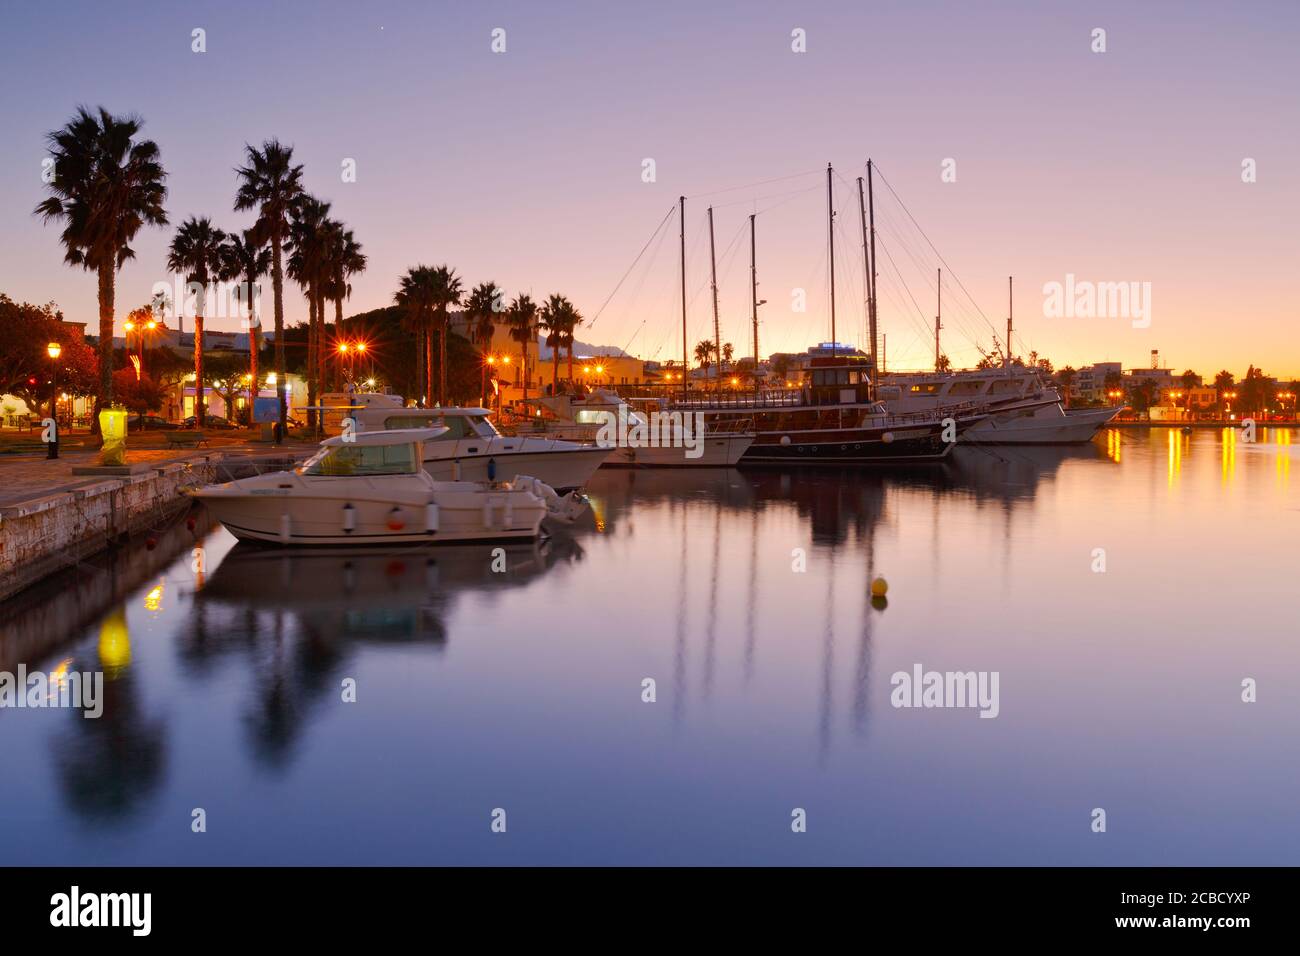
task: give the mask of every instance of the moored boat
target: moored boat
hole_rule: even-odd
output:
[[[518,478],[512,482],[435,481],[421,466],[423,443],[439,441],[447,428],[385,431],[334,436],[323,441],[319,451],[296,470],[276,472],[205,487],[190,492],[238,539],[291,545],[412,544],[536,538],[551,509],[533,478]],[[556,495],[552,508],[563,517],[568,514],[573,503]]]

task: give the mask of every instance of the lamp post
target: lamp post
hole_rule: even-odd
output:
[[[47,459],[55,459],[59,458],[58,436],[57,403],[58,395],[57,384],[58,360],[61,354],[61,344],[57,342],[50,342],[47,346],[47,353],[51,360],[51,390],[50,409],[51,431],[50,440],[47,444]]]

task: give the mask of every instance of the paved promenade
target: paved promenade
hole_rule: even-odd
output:
[[[0,454],[0,507],[7,507],[21,502],[102,482],[104,475],[73,475],[72,468],[97,465],[99,450],[81,447],[79,443],[62,449],[58,460],[49,460],[44,449],[38,452]],[[291,440],[281,446],[237,438],[214,437],[203,448],[165,448],[162,439],[145,434],[138,440],[133,436],[128,440],[127,463],[165,464],[206,459],[211,454],[220,455],[223,461],[260,457],[304,457],[317,447],[315,442]]]

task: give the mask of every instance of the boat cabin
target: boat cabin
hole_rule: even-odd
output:
[[[870,399],[872,362],[869,356],[859,355],[812,357],[806,371],[803,388],[808,397],[808,403],[815,405],[841,405],[869,403]]]

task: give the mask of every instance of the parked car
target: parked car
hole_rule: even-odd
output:
[[[209,414],[205,416],[204,427],[212,429],[233,429],[239,426],[237,426],[224,417],[216,415]],[[182,421],[182,427],[186,429],[195,429],[197,426],[197,421],[195,416],[190,416]]]
[[[182,427],[176,423],[169,421],[155,414],[133,414],[128,417],[127,422],[128,432],[144,430],[175,430]]]

